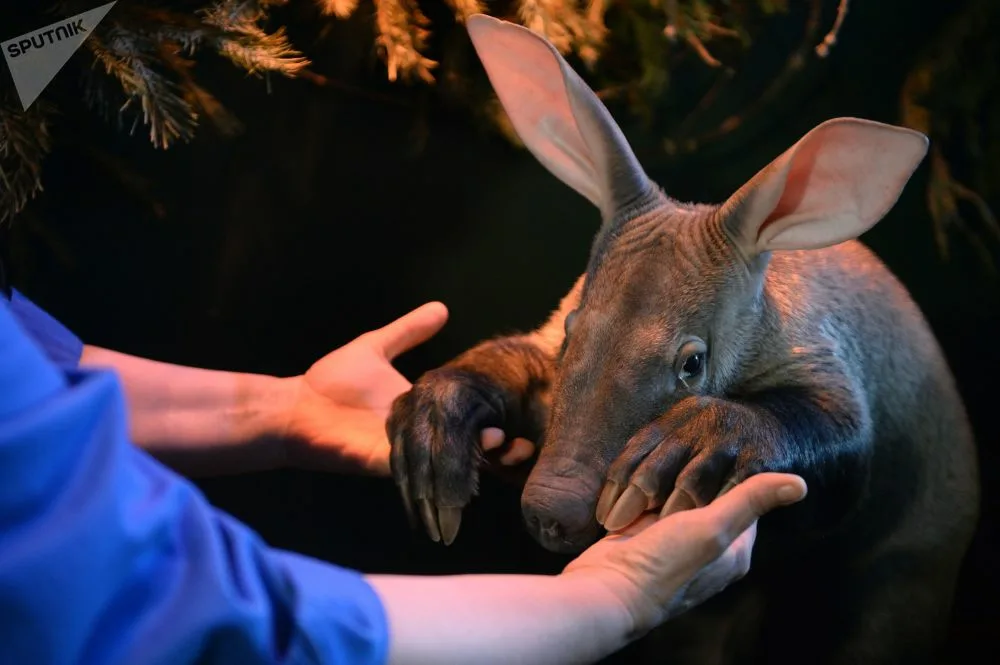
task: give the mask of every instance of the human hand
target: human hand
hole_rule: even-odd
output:
[[[389,445],[384,424],[394,399],[411,388],[411,383],[390,364],[395,358],[433,337],[447,323],[448,311],[442,303],[430,302],[412,311],[381,328],[363,334],[315,362],[304,375],[290,380],[297,382],[296,393],[287,427],[287,453],[289,466],[314,470],[342,470],[382,476],[389,476]]]
[[[607,536],[587,550],[567,566],[562,575],[588,577],[600,581],[624,607],[635,638],[712,597],[749,572],[758,518],[778,507],[801,501],[807,490],[804,480],[792,474],[762,473],[741,482],[706,506],[674,513],[660,519],[654,514],[647,514],[622,531]]]

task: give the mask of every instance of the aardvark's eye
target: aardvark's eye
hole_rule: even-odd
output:
[[[689,388],[693,387],[690,383],[699,379],[704,375],[706,369],[707,355],[707,346],[701,339],[695,338],[689,340],[682,345],[676,357],[675,371],[679,381]]]
[[[704,352],[697,352],[687,358],[682,367],[682,375],[686,378],[692,378],[696,376],[702,371],[704,363]]]

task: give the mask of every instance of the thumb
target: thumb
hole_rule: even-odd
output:
[[[732,489],[701,509],[702,518],[707,520],[715,527],[722,541],[723,549],[727,547],[762,516],[779,507],[800,501],[807,495],[807,487],[805,481],[797,475],[780,473],[759,473],[736,485]]]
[[[368,338],[383,355],[390,361],[401,354],[428,340],[441,330],[448,318],[448,311],[444,304],[439,302],[429,302],[413,310],[385,326],[368,333]]]

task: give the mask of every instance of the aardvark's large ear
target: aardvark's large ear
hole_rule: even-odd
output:
[[[855,238],[871,228],[892,208],[912,174],[926,155],[929,143],[927,137],[913,130],[855,118],[837,118],[821,123],[756,175],[724,204],[721,211],[723,222],[747,255],[776,250],[821,248]]]
[[[492,85],[516,132],[527,148],[551,173],[597,206],[606,222],[659,196],[659,190],[647,177],[620,129],[600,100],[547,40],[524,27],[481,14],[468,17],[466,25],[472,42]]]

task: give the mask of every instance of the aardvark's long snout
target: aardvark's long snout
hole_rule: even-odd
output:
[[[572,554],[581,552],[603,535],[603,529],[596,519],[596,505],[604,479],[602,474],[587,465],[567,457],[546,457],[543,452],[527,481],[521,499],[522,512],[529,532],[544,548],[554,552]]]

